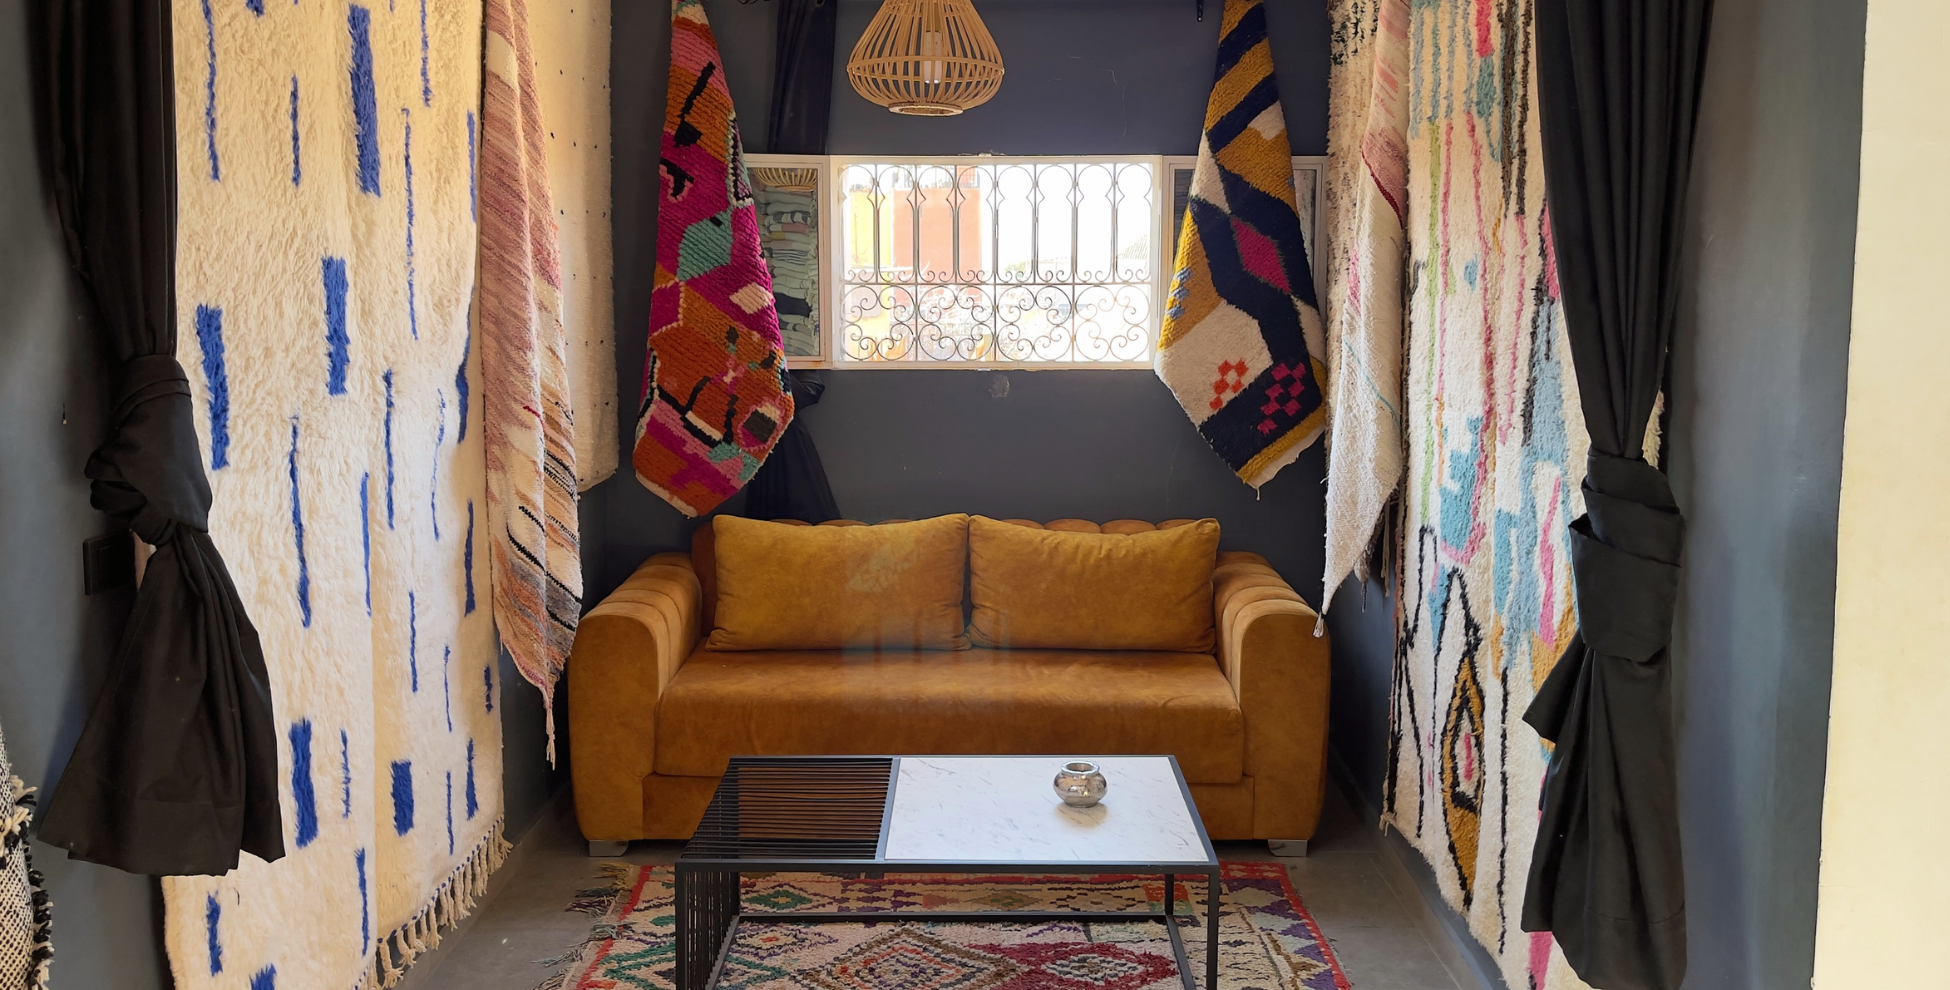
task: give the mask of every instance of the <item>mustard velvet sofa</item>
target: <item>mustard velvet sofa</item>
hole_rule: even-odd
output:
[[[691,554],[658,553],[581,620],[567,671],[574,800],[580,827],[594,855],[614,854],[630,839],[688,839],[732,755],[966,754],[1170,754],[1176,756],[1212,839],[1270,839],[1276,850],[1302,854],[1319,820],[1325,786],[1329,687],[1329,640],[1314,635],[1317,615],[1259,554],[1218,551],[1210,585],[1213,653],[1048,649],[713,650],[708,647],[717,595],[711,524],[698,527]],[[1063,532],[1136,534],[1187,524],[1192,520],[1092,522],[1069,519],[1042,524],[1020,519],[1005,522]]]

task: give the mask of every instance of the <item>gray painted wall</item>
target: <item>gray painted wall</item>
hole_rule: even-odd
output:
[[[111,528],[108,519],[90,508],[82,466],[105,429],[104,397],[98,383],[101,367],[45,194],[35,150],[28,15],[31,0],[0,0],[0,232],[0,409],[0,598],[0,722],[15,772],[46,795],[58,779],[106,668],[133,596],[128,590],[90,598],[83,596],[80,543]],[[34,842],[35,865],[47,875],[55,912],[54,980],[59,987],[157,988],[167,985],[159,941],[156,881],[68,859],[64,851]]]
[[[505,650],[499,655],[499,676],[502,686],[503,778],[506,833],[510,841],[518,841],[541,816],[552,799],[569,782],[570,768],[569,728],[565,690],[558,688],[555,706],[556,746],[557,761],[552,767],[547,760],[546,722],[541,694],[521,677]]]
[[[805,412],[844,514],[869,520],[962,511],[1043,519],[1212,516],[1222,521],[1226,546],[1263,553],[1310,600],[1319,600],[1323,462],[1317,446],[1255,496],[1211,454],[1162,384],[1149,371],[932,371],[828,371],[825,399]],[[841,9],[830,149],[836,153],[941,154],[1195,154],[1212,70],[1221,2],[1213,0],[1202,24],[1188,0],[984,0],[979,9],[1004,54],[1008,76],[994,100],[961,116],[941,119],[901,118],[861,99],[843,79],[843,61],[878,5],[870,0],[844,0]],[[619,406],[630,417],[639,404],[655,230],[656,163],[667,67],[668,11],[654,4],[618,4],[613,17],[612,97]],[[624,423],[623,471],[585,495],[582,510],[586,588],[592,606],[653,551],[687,548],[691,523],[632,479],[628,463],[631,422]],[[1322,0],[1292,0],[1267,5],[1276,65],[1296,154],[1325,153],[1327,25]],[[761,152],[769,107],[775,4],[708,0],[707,7],[750,147]]]
[[[1674,361],[1668,468],[1689,523],[1683,591],[1673,649],[1691,952],[1688,988],[1806,989],[1811,979],[1833,625],[1836,526],[1854,249],[1865,0],[1716,0],[1689,211],[1686,285]],[[1349,780],[1377,806],[1384,761],[1388,680],[1393,653],[1392,606],[1371,584],[1366,614],[1352,584],[1340,591],[1328,620],[1336,642],[1333,740]]]
[[[1333,644],[1333,693],[1330,699],[1330,741],[1336,772],[1368,808],[1379,812],[1386,770],[1386,736],[1395,645],[1396,604],[1391,579],[1379,574],[1365,584],[1350,576],[1336,592],[1325,618]]]
[[[1717,0],[1691,195],[1689,282],[1675,358],[1669,469],[1690,526],[1675,646],[1678,738],[1691,948],[1690,988],[1806,988],[1811,982],[1832,645],[1836,541],[1858,176],[1865,0]]]

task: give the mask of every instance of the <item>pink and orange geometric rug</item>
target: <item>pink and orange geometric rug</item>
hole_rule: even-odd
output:
[[[981,924],[864,921],[857,924],[773,924],[741,926],[718,985],[722,990],[1179,990],[1182,984],[1167,935],[1157,923],[1039,922]],[[1156,911],[1164,898],[1162,878],[1129,876],[1069,877],[747,874],[743,886],[743,903],[758,911],[1019,910],[1042,907],[1054,909]],[[1350,983],[1278,863],[1224,863],[1220,941],[1221,985],[1230,990],[1348,990]],[[604,868],[611,886],[584,892],[569,908],[602,915],[587,941],[564,957],[566,967],[537,990],[670,990],[674,975],[674,880],[670,866],[616,866]],[[1204,882],[1179,880],[1175,895],[1195,973],[1202,977],[1204,966]]]

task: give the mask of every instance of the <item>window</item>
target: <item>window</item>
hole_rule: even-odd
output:
[[[910,368],[933,367],[1149,367],[1170,264],[1194,160],[1150,156],[1054,158],[977,157],[933,158],[752,156],[748,158],[765,255],[770,266],[789,362],[794,367]],[[1312,257],[1320,159],[1295,159],[1301,217]]]

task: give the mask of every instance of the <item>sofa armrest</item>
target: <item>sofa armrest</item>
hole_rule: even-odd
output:
[[[656,714],[661,694],[700,638],[700,585],[687,554],[664,553],[651,556],[627,581],[581,619],[568,665],[568,695],[574,800],[581,831],[589,840],[626,840],[643,837],[643,781],[654,769]]]
[[[1314,636],[1318,614],[1256,553],[1222,553],[1214,578],[1214,603],[1220,663],[1240,703],[1246,730],[1245,772],[1254,779],[1254,837],[1265,839],[1310,839],[1319,821],[1326,779],[1331,644],[1325,636]]]

